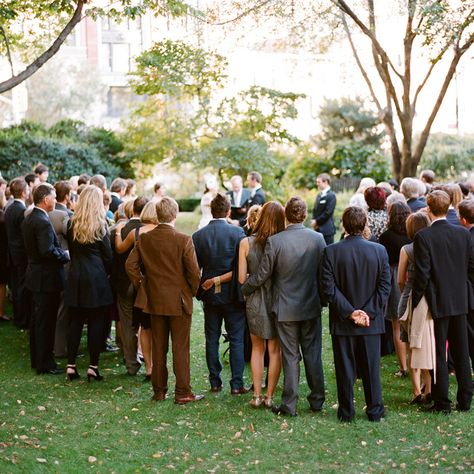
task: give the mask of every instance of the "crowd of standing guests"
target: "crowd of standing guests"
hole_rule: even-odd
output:
[[[456,409],[469,411],[472,398],[472,379],[469,355],[474,364],[474,199],[471,191],[458,184],[435,184],[432,172],[423,172],[420,179],[406,178],[400,183],[377,183],[365,177],[342,215],[341,239],[334,218],[337,199],[328,174],[317,176],[318,193],[307,228],[308,208],[303,198],[291,197],[284,206],[275,201],[266,201],[259,172],[248,173],[246,189],[240,176],[232,176],[227,194],[219,193],[216,179],[208,179],[201,205],[203,215],[198,229],[191,237],[175,230],[179,204],[165,195],[163,184],[155,185],[153,199],[135,195],[135,182],[116,178],[108,191],[104,176],[82,176],[48,185],[48,170],[40,164],[32,175],[16,178],[8,184],[9,200],[4,199],[7,182],[0,181],[0,251],[4,253],[0,270],[0,317],[4,319],[5,286],[11,289],[15,326],[29,330],[31,366],[39,374],[63,374],[54,357],[67,357],[66,376],[71,382],[81,376],[76,364],[83,328],[87,323],[89,355],[88,380],[102,381],[99,365],[100,353],[106,349],[112,319],[116,321],[117,339],[128,375],[136,376],[144,362],[146,381],[151,381],[155,402],[168,398],[167,357],[170,337],[175,378],[174,399],[179,405],[198,401],[205,397],[192,391],[190,372],[190,338],[194,296],[202,302],[204,313],[205,352],[211,393],[223,390],[220,342],[224,326],[230,354],[230,395],[242,395],[250,391],[244,384],[245,350],[251,346],[252,408],[267,407],[275,413],[296,417],[299,394],[300,362],[304,363],[309,392],[307,399],[312,412],[321,412],[326,397],[322,359],[322,307],[328,306],[338,397],[338,419],[350,422],[354,417],[354,384],[357,377],[362,378],[368,420],[378,421],[385,416],[380,375],[382,337],[389,321],[399,367],[396,377],[411,376],[412,402],[430,411],[448,413],[451,409],[448,373],[455,372],[458,384]],[[284,377],[280,404],[274,401],[281,369]]]

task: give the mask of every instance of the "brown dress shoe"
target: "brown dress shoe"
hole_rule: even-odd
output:
[[[239,387],[241,388],[235,388],[231,389],[231,395],[239,395],[248,393],[250,390],[244,387]]]
[[[183,405],[188,403],[200,401],[200,400],[204,399],[204,395],[200,394],[192,394],[190,395],[185,397],[181,397],[179,398],[175,397],[175,403],[178,404]]]
[[[216,393],[222,391],[222,385],[218,386],[211,386],[210,391],[214,393]]]
[[[158,394],[154,394],[151,398],[152,401],[162,401],[166,400],[167,396],[167,394],[165,393],[156,393]]]

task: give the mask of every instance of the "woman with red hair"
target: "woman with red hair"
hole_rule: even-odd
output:
[[[387,228],[388,218],[386,210],[386,193],[384,189],[375,185],[374,187],[370,187],[365,190],[364,195],[368,208],[367,214],[368,218],[367,222],[370,232],[370,241],[378,242],[380,236]]]

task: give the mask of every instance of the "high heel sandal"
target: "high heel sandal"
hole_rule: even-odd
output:
[[[67,378],[71,381],[72,381],[81,377],[80,376],[75,365],[73,364],[68,364],[66,370]]]
[[[264,399],[264,403],[265,407],[271,409],[273,407],[274,397],[272,396],[265,396]]]
[[[91,378],[97,381],[101,381],[103,380],[103,376],[101,376],[99,372],[98,367],[90,365],[87,371],[87,374],[88,382],[90,382]]]
[[[252,400],[250,402],[251,407],[255,408],[259,408],[263,404],[264,400],[262,396],[260,395],[254,395],[252,398]]]

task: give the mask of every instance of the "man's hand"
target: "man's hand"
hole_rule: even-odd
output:
[[[356,310],[351,314],[350,319],[352,319],[357,326],[365,327],[369,327],[370,325],[370,318],[365,311],[361,310]]]
[[[201,285],[202,288],[206,291],[213,287],[214,285],[214,279],[212,278],[204,281]]]
[[[314,219],[312,219],[311,222],[311,226],[315,231],[318,228],[317,221]]]

